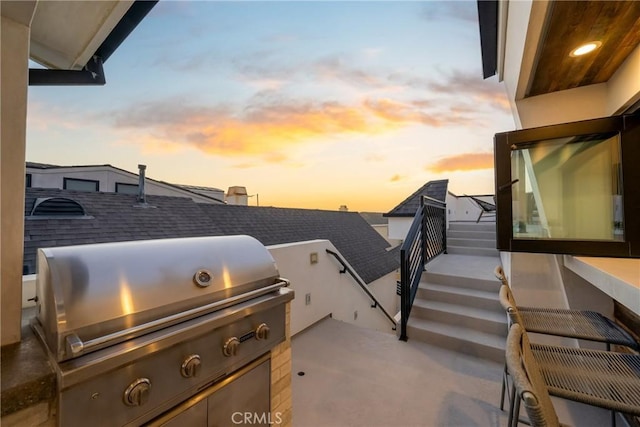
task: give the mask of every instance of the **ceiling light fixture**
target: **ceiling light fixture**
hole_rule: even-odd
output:
[[[592,41],[582,45],[571,51],[570,56],[572,57],[576,57],[584,55],[589,53],[595,50],[600,47],[602,43],[599,41]]]

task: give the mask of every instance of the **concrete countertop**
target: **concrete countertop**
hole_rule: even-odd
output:
[[[25,313],[23,313],[22,340],[18,343],[5,346],[1,348],[0,375],[0,399],[1,417],[29,407],[38,403],[52,401],[55,395],[56,377],[43,346],[30,327],[25,322]]]
[[[640,259],[611,258],[577,257],[564,255],[564,265],[636,314],[640,316]]]

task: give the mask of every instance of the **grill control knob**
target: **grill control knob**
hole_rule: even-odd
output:
[[[235,356],[237,353],[240,342],[238,338],[236,337],[232,337],[228,339],[227,339],[223,347],[223,354],[228,357]]]
[[[265,340],[269,339],[270,333],[270,329],[267,325],[266,323],[262,323],[256,328],[255,332],[255,336],[257,340]]]
[[[181,366],[181,373],[183,377],[187,378],[196,377],[200,369],[201,363],[201,358],[198,354],[193,354],[185,358]]]
[[[146,378],[139,378],[130,384],[127,388],[124,393],[124,403],[129,406],[141,406],[146,403],[148,399],[151,386],[150,380]]]

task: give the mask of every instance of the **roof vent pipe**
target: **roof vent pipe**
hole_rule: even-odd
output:
[[[145,175],[146,165],[139,164],[138,166],[139,170],[139,174],[138,195],[138,203],[145,204],[146,204],[145,187]]]

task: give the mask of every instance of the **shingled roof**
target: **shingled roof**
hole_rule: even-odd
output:
[[[399,268],[399,260],[396,253],[387,251],[389,244],[357,212],[347,212],[266,207],[200,204],[188,198],[149,195],[146,200],[151,207],[138,207],[135,195],[116,193],[82,192],[54,189],[27,188],[25,203],[25,232],[24,257],[25,273],[34,273],[37,248],[120,241],[167,238],[246,234],[254,237],[266,245],[290,243],[318,239],[330,240],[367,284]],[[48,217],[36,219],[28,217],[36,199],[46,197],[64,197],[77,201],[85,208],[86,218],[60,218]]]
[[[397,206],[387,213],[383,214],[384,217],[413,217],[420,206],[420,198],[423,196],[427,196],[444,202],[446,198],[448,183],[448,179],[431,181],[430,181],[413,193]]]

